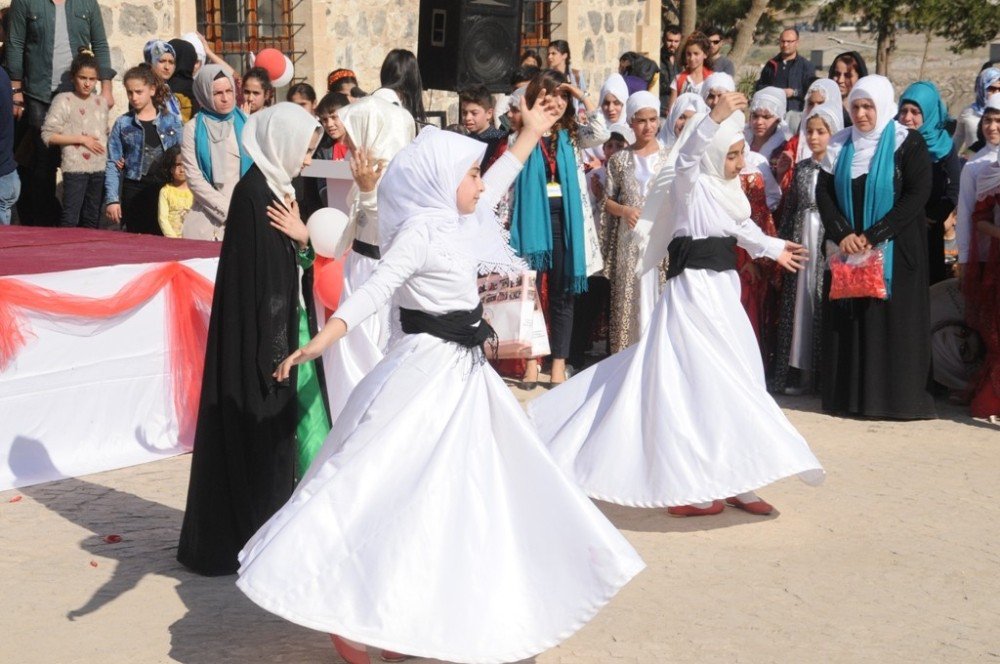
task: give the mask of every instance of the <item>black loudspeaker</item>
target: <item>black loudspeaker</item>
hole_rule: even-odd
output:
[[[421,0],[419,8],[419,36],[417,56],[424,88],[456,91],[475,84],[483,84],[493,93],[509,92],[509,78],[519,63],[522,0]]]

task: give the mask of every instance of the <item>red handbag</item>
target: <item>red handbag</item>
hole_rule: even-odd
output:
[[[830,299],[867,298],[888,299],[884,273],[884,254],[882,248],[874,247],[856,254],[849,254],[839,251],[831,256],[828,261],[831,273]]]

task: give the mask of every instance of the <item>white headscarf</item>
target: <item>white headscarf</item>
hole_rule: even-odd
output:
[[[696,93],[683,93],[676,98],[668,116],[661,129],[659,135],[661,142],[668,147],[672,146],[678,142],[678,137],[674,132],[674,128],[679,118],[687,112],[692,111],[696,114],[709,112],[709,109],[702,96]],[[688,122],[691,122],[693,118],[689,118]]]
[[[676,163],[680,150],[695,132],[696,128],[708,113],[707,105],[701,102],[703,108],[688,120],[670,148],[658,173],[652,182],[640,215],[640,221],[647,220],[649,224],[637,224],[636,231],[648,227],[649,239],[644,245],[641,258],[637,264],[637,274],[641,276],[651,270],[656,269],[667,254],[669,244],[673,237],[675,226],[674,202],[671,193],[676,173]],[[701,101],[701,97],[694,93],[685,93],[676,99],[674,109],[682,98],[689,95]]]
[[[776,149],[790,138],[791,134],[790,128],[784,118],[787,110],[787,98],[783,89],[772,86],[768,86],[756,92],[751,99],[749,107],[750,113],[761,110],[766,111],[779,119],[774,132],[757,152],[769,159]],[[754,138],[749,124],[746,125],[744,133],[748,146]]]
[[[474,139],[428,126],[424,128],[415,140],[394,158],[378,186],[380,243],[385,253],[402,231],[424,224],[429,228],[435,248],[452,259],[474,262],[481,272],[515,273],[528,268],[515,255],[487,200],[493,200],[485,194],[473,214],[461,215],[457,207],[457,189],[471,167],[480,165],[487,145]]]
[[[800,123],[798,135],[798,146],[796,156],[796,163],[803,161],[811,157],[811,152],[808,147],[806,137],[806,120],[814,115],[813,110],[824,109],[822,116],[826,120],[833,135],[843,129],[843,107],[838,84],[828,78],[821,78],[813,82],[808,89],[805,96],[805,103],[808,108],[810,98],[814,92],[820,92],[824,97],[824,101],[807,110]],[[840,114],[834,125],[831,121],[837,118],[838,108]]]
[[[633,131],[630,126],[621,122],[617,123],[611,124],[607,127],[609,133],[616,133],[622,136],[628,145],[635,143],[635,136]],[[600,158],[604,161],[603,153]],[[600,151],[600,148],[595,149]]]
[[[321,129],[315,117],[296,104],[289,102],[282,102],[251,115],[244,127],[242,138],[244,148],[265,176],[269,187],[279,200],[284,200],[286,195],[294,196],[295,192],[292,181],[300,172],[312,139]]]
[[[838,103],[830,104],[824,103],[813,108],[801,123],[803,128],[800,132],[799,153],[803,152],[801,149],[804,144],[806,156],[804,159],[797,159],[797,163],[806,159],[811,158],[812,154],[808,147],[806,133],[806,126],[809,120],[814,117],[818,117],[822,118],[830,129],[831,137],[839,132],[843,130],[843,121],[842,104]]]
[[[400,96],[393,90],[389,88],[380,87],[371,93],[369,97],[381,99],[390,103],[396,106],[401,106]]]
[[[907,128],[895,120],[898,110],[893,87],[889,79],[880,75],[870,75],[861,78],[854,86],[848,96],[847,105],[849,110],[857,99],[869,99],[874,103],[876,111],[875,127],[870,132],[864,132],[853,126],[838,133],[832,140],[823,164],[824,169],[833,174],[836,161],[843,146],[849,138],[853,141],[855,152],[851,167],[851,178],[854,179],[868,172],[878,144],[883,132],[888,129],[895,132],[895,149],[899,148],[908,134]]]
[[[613,73],[608,78],[603,85],[600,91],[600,96],[598,101],[598,105],[605,118],[607,124],[611,124],[612,120],[603,112],[603,104],[608,94],[614,96],[623,106],[622,113],[625,113],[625,105],[629,97],[628,87],[622,75],[617,73]],[[617,122],[621,122],[624,118],[620,118]]]
[[[368,96],[338,110],[338,114],[350,139],[358,149],[365,149],[371,157],[388,162],[415,138],[415,125],[412,115],[405,109],[380,98]]]
[[[718,90],[724,92],[732,92],[736,91],[736,86],[733,77],[724,72],[715,72],[706,78],[702,85],[700,98],[707,102],[707,98],[712,90]]]
[[[985,108],[997,110],[1000,110],[1000,93],[995,93],[989,96],[985,105]]]
[[[978,172],[976,182],[976,200],[980,201],[990,195],[1000,192],[1000,156],[998,159],[991,162]],[[995,97],[1000,97],[998,93]]]
[[[713,197],[734,220],[741,221],[749,218],[751,214],[750,204],[742,188],[739,177],[725,178],[725,165],[727,155],[734,144],[745,140],[743,132],[746,121],[744,114],[738,110],[723,121],[702,157],[700,164],[699,182],[705,185]]]
[[[629,96],[625,105],[625,115],[626,122],[631,123],[634,117],[640,110],[651,109],[659,116],[661,106],[659,97],[648,91],[640,90]]]

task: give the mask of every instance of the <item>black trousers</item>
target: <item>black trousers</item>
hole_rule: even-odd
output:
[[[37,226],[59,226],[62,216],[61,206],[56,195],[56,173],[61,161],[60,146],[47,147],[41,139],[41,128],[50,105],[29,97],[25,97],[25,114],[27,118],[28,134],[23,140],[30,140],[33,148],[30,162],[21,172],[23,188],[22,196],[23,204],[19,204],[18,211],[23,224]]]
[[[123,178],[121,197],[122,224],[126,232],[157,235],[163,234],[158,222],[158,207],[159,191],[164,182],[158,177],[148,175],[141,180],[134,180]]]
[[[78,227],[98,229],[104,185],[104,171],[92,173],[63,173],[63,207],[60,225],[64,227]]]
[[[591,350],[593,344],[594,330],[610,308],[610,284],[607,278],[600,276],[588,277],[588,288],[587,292],[579,296],[575,304],[570,361],[578,370],[586,364],[586,353]],[[605,349],[605,355],[609,350]]]
[[[570,354],[574,320],[575,297],[572,292],[572,285],[565,275],[565,262],[571,259],[566,249],[563,222],[562,198],[549,198],[553,246],[551,268],[547,273],[548,281],[549,315],[549,339],[552,358],[567,359]]]

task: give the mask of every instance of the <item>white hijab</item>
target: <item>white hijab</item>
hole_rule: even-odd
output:
[[[799,127],[796,163],[811,158],[811,152],[808,147],[806,136],[806,121],[816,113],[812,111],[823,110],[822,117],[826,120],[832,134],[835,134],[843,129],[843,107],[838,84],[828,78],[821,78],[813,82],[808,89],[805,96],[806,110]],[[824,100],[811,108],[809,108],[809,99],[815,91],[823,94]]]
[[[378,97],[369,96],[361,99],[339,110],[338,114],[350,139],[357,148],[366,150],[370,157],[388,162],[415,138],[415,125],[413,117],[407,110]]]
[[[725,178],[725,169],[726,157],[733,145],[745,140],[743,132],[746,122],[744,114],[738,110],[723,121],[701,159],[698,179],[705,187],[717,203],[735,220],[741,222],[749,218],[751,214],[750,204],[742,188],[739,177]]]
[[[630,124],[637,113],[642,110],[647,109],[653,109],[659,117],[661,107],[660,98],[648,91],[640,90],[629,96],[625,105],[625,121]]]
[[[636,230],[640,235],[644,233],[648,234],[648,242],[644,243],[642,256],[637,265],[637,274],[641,276],[650,270],[657,269],[660,263],[667,254],[669,243],[672,239],[675,226],[674,202],[671,193],[676,173],[676,163],[680,150],[694,133],[697,127],[708,113],[707,106],[701,101],[704,111],[699,111],[687,121],[681,133],[670,148],[658,173],[651,184]],[[679,96],[675,102],[675,107],[682,97],[689,95],[701,100],[700,96],[693,93],[687,93]]]
[[[784,117],[787,111],[787,98],[783,89],[772,86],[768,86],[756,92],[752,97],[749,108],[751,114],[756,111],[763,110],[778,118],[778,122],[773,133],[757,152],[769,159],[775,150],[790,138],[791,131]],[[744,132],[748,147],[752,143],[754,136],[748,123]]]
[[[980,201],[990,195],[1000,192],[1000,156],[978,172],[976,182],[976,200]]]
[[[242,136],[244,148],[265,176],[269,187],[279,200],[284,201],[286,195],[294,197],[295,193],[292,181],[300,172],[312,139],[321,129],[315,117],[296,104],[289,102],[282,102],[251,115],[245,124]]]
[[[677,97],[664,124],[661,128],[659,135],[661,142],[669,147],[679,143],[679,137],[674,132],[674,128],[679,118],[685,113],[692,111],[696,114],[708,113],[709,109],[702,96],[696,93],[683,93]],[[689,124],[694,117],[688,119]]]
[[[514,253],[484,194],[474,213],[462,216],[457,207],[457,189],[471,167],[480,165],[487,145],[474,139],[428,126],[423,129],[416,139],[393,159],[378,186],[380,242],[385,253],[403,231],[421,225],[428,226],[435,249],[452,260],[471,261],[483,272],[516,273],[528,268]]]
[[[617,73],[612,73],[604,83],[600,91],[600,96],[598,101],[598,105],[601,109],[602,114],[605,118],[607,124],[612,124],[612,120],[603,112],[603,104],[608,94],[614,97],[623,105],[622,114],[625,115],[625,106],[629,97],[628,87],[622,75]],[[621,118],[616,122],[620,122],[625,118]]]
[[[733,77],[727,73],[723,72],[715,72],[706,78],[702,86],[700,95],[703,100],[707,102],[707,98],[714,89],[723,92],[732,92],[736,91],[736,86]]]
[[[855,179],[868,172],[880,138],[885,130],[895,131],[895,147],[897,151],[908,134],[908,129],[895,120],[898,110],[893,87],[889,79],[880,75],[870,75],[862,78],[855,84],[848,96],[847,105],[849,110],[857,99],[869,99],[874,103],[876,111],[875,126],[870,132],[863,132],[855,126],[845,129],[837,134],[831,141],[823,166],[824,170],[833,173],[841,150],[848,139],[853,141],[855,152],[851,167],[851,178]]]

